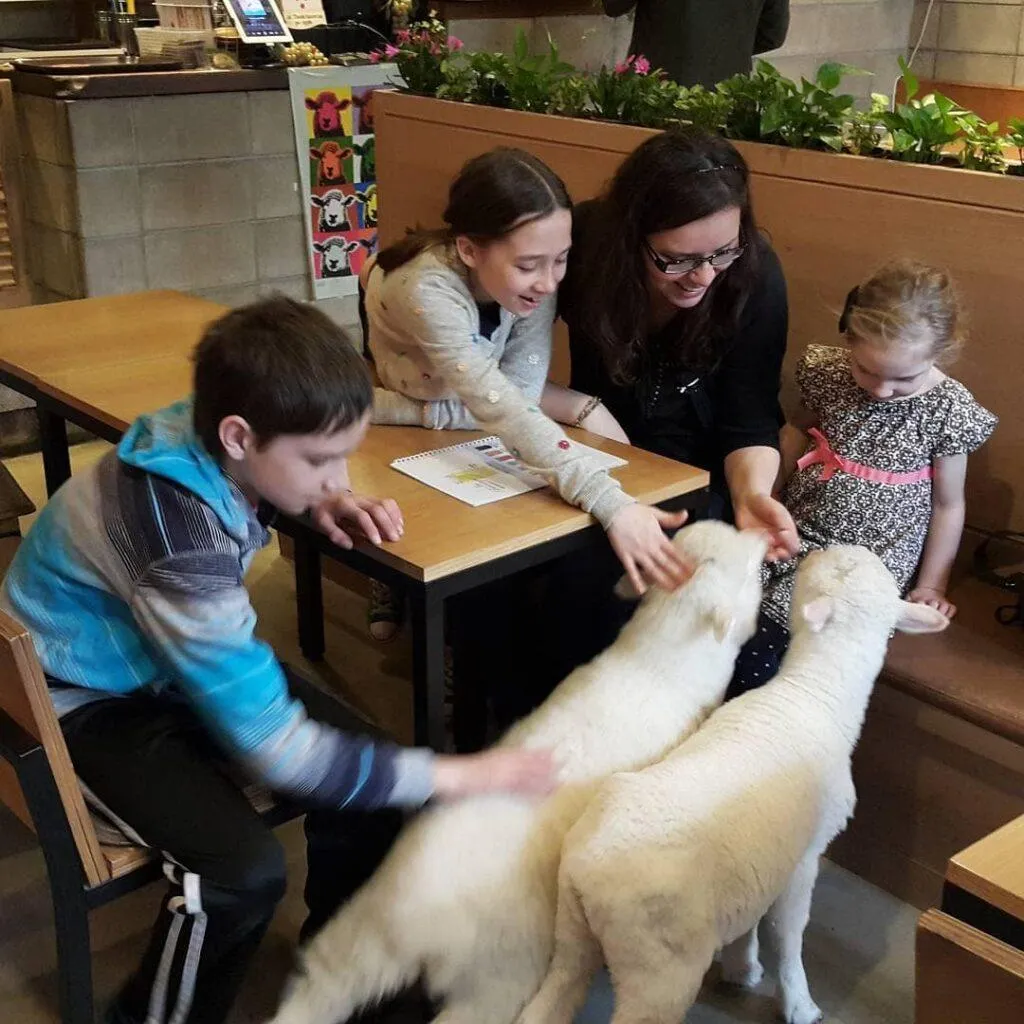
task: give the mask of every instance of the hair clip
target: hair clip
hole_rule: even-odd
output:
[[[839,332],[844,334],[848,331],[850,315],[854,307],[858,304],[859,298],[859,286],[855,286],[849,292],[846,298],[843,310],[840,316],[838,324]]]
[[[720,171],[734,171],[742,173],[741,168],[736,165],[730,164],[715,163],[710,166],[696,169],[694,173],[699,174]]]

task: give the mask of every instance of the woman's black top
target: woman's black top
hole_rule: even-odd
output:
[[[581,263],[573,258],[592,242],[597,199],[578,205],[574,212],[573,245],[568,273],[559,294],[559,311],[569,330],[571,362],[571,388],[600,397],[636,446],[710,470],[715,488],[724,494],[723,462],[728,453],[751,446],[778,447],[778,433],[783,420],[778,396],[788,328],[788,307],[785,280],[778,258],[766,240],[759,242],[759,275],[732,336],[723,343],[720,356],[711,368],[701,371],[689,365],[673,340],[681,332],[677,317],[650,339],[635,381],[624,386],[612,380],[598,348],[579,326],[579,291],[573,272]]]

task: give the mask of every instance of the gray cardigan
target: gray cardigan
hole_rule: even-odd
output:
[[[635,17],[629,53],[646,56],[653,68],[660,68],[681,85],[701,84],[709,88],[732,75],[751,71],[752,55],[779,48],[785,40],[789,23],[789,0],[602,0],[605,12],[614,18],[623,15],[635,8]]]
[[[464,266],[452,251],[437,245],[387,274],[375,265],[365,285],[369,348],[384,388],[375,390],[374,423],[420,425],[435,429],[484,429],[499,436],[524,462],[547,477],[563,500],[592,514],[606,528],[621,509],[634,501],[593,457],[567,437],[538,407],[549,367],[556,296],[552,295],[529,317],[517,317],[502,308],[498,327],[489,339],[480,334],[479,309],[471,291]]]

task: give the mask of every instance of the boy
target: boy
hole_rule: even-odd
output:
[[[493,789],[540,792],[550,787],[551,763],[547,755],[503,752],[457,758],[398,748],[374,737],[333,699],[282,668],[269,647],[254,637],[255,615],[242,579],[254,553],[270,540],[266,525],[275,508],[293,515],[309,509],[334,542],[351,547],[353,534],[379,543],[400,538],[404,524],[395,502],[359,497],[348,491],[346,459],[365,435],[373,392],[365,367],[341,330],[316,308],[277,296],[230,312],[208,328],[194,355],[194,399],[137,419],[114,450],[54,494],[21,546],[0,592],[0,605],[31,630],[73,762],[90,800],[133,837],[164,853],[171,889],[140,967],[109,1012],[111,1024],[221,1024],[286,885],[282,847],[224,770],[225,754],[271,788],[307,807],[309,936],[373,870],[398,830],[399,813],[366,810],[420,806],[426,799]]]

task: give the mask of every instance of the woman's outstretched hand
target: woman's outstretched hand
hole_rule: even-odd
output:
[[[734,503],[734,514],[736,526],[740,529],[761,530],[769,536],[769,547],[766,558],[770,561],[781,561],[795,556],[799,550],[799,538],[796,526],[789,512],[782,503],[766,494],[755,494]]]

